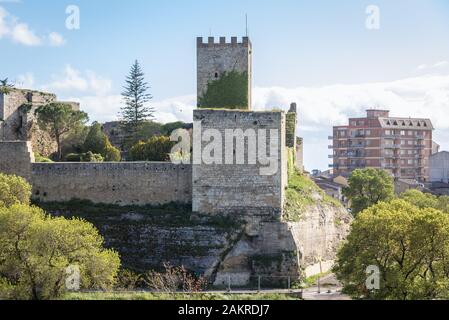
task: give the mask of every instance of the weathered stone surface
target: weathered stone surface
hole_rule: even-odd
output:
[[[240,73],[246,72],[248,75],[248,108],[251,109],[252,101],[251,102],[252,80],[252,48],[251,43],[246,36],[240,43],[235,37],[231,39],[231,43],[227,43],[226,38],[221,37],[219,43],[215,43],[214,38],[209,38],[207,43],[203,43],[203,38],[199,37],[197,40],[197,96],[201,98],[207,90],[208,82],[216,80],[225,72],[236,71]]]
[[[194,121],[201,122],[201,129],[195,124],[194,129],[194,139],[201,139],[205,131],[212,130],[220,133],[223,139],[221,154],[221,164],[193,164],[193,211],[208,214],[232,213],[250,216],[266,216],[270,218],[280,217],[282,213],[287,175],[287,164],[285,142],[285,114],[281,112],[259,112],[220,110],[194,110]],[[234,164],[226,164],[225,147],[226,130],[234,130],[239,129],[245,133],[247,129],[258,133],[260,129],[266,131],[266,151],[270,153],[270,131],[274,130],[277,134],[278,144],[275,153],[270,155],[275,157],[277,170],[271,175],[262,175],[260,169],[267,166],[262,165],[258,160],[256,164],[248,164],[248,149],[249,139],[245,139],[243,150],[238,151],[236,141],[234,145],[234,153],[244,153],[245,164],[237,164],[234,154]],[[209,143],[203,141],[201,151],[202,154]],[[257,134],[257,140],[262,136]]]
[[[0,171],[1,173],[17,175],[26,179],[30,182],[31,176],[31,163],[34,162],[34,155],[32,149],[31,142],[0,142]]]
[[[296,244],[301,257],[301,265],[309,276],[319,272],[318,263],[322,262],[323,273],[329,270],[335,257],[340,244],[344,241],[349,233],[350,225],[353,219],[351,215],[343,208],[326,205],[314,205],[305,210],[302,220],[299,222],[289,222],[288,224]]]
[[[128,163],[124,162],[117,163],[33,163],[31,182],[33,186],[33,199],[45,202],[54,202],[69,201],[73,199],[89,200],[95,203],[101,203],[123,205],[160,205],[172,202],[183,203],[191,203],[192,194],[191,187],[191,165],[177,165],[169,163],[139,162]]]
[[[8,95],[0,93],[0,141],[31,141],[32,145],[33,151],[45,156],[47,156],[56,151],[56,143],[47,133],[39,129],[36,123],[36,119],[35,112],[37,108],[48,103],[57,102],[56,95],[48,93],[30,90],[16,89],[12,89]],[[79,104],[74,102],[62,102],[69,105],[75,110],[79,110]]]

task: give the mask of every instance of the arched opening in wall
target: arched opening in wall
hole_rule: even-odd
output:
[[[219,75],[218,72],[215,72],[215,76],[214,74],[215,79],[218,79]]]

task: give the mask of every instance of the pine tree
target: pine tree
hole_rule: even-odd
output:
[[[122,94],[125,104],[121,109],[121,117],[129,138],[131,138],[136,134],[143,122],[144,122],[153,118],[154,110],[151,106],[148,106],[148,102],[153,98],[147,92],[150,88],[144,78],[144,74],[138,61],[136,60],[132,66],[129,74],[126,79],[126,85],[124,86],[124,90]]]

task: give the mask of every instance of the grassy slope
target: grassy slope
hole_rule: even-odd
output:
[[[286,200],[284,220],[291,222],[296,222],[300,221],[304,212],[309,206],[316,205],[324,205],[338,207],[342,206],[339,201],[325,194],[325,192],[321,189],[309,178],[297,172],[295,172],[290,174],[288,188],[286,192]]]

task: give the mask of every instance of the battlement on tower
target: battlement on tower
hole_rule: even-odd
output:
[[[252,47],[249,37],[236,38],[238,37],[231,37],[230,42],[224,37],[220,37],[217,43],[216,37],[208,37],[206,42],[202,37],[197,37],[197,99],[199,108],[215,108],[242,109],[251,110],[252,104]]]
[[[198,37],[197,40],[197,48],[218,48],[230,46],[234,46],[251,47],[251,43],[249,39],[249,37],[242,37],[240,42],[238,37],[231,37],[229,42],[226,37],[219,37],[219,39],[217,43],[215,37],[209,37],[208,36],[207,41],[204,41],[203,37]]]

